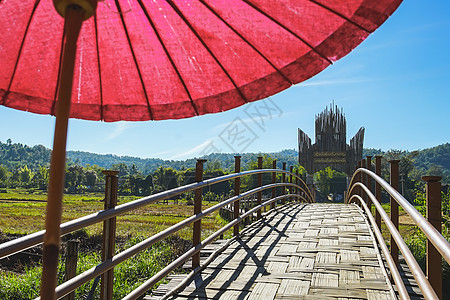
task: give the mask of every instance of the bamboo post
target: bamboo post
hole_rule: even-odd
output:
[[[290,166],[290,170],[289,168],[291,174],[289,176],[289,181],[292,185],[293,182],[293,175],[292,177],[293,170],[293,166]],[[290,194],[293,194],[293,187],[291,186],[289,189]],[[293,199],[293,198],[291,197],[289,198],[292,203]]]
[[[273,172],[272,175],[272,182],[273,184],[276,183],[276,172]],[[276,188],[274,187],[272,187],[272,199],[276,197]],[[277,169],[277,165],[276,164],[277,160],[273,160],[272,169]],[[271,203],[271,209],[275,209],[276,205],[276,203],[275,201]]]
[[[282,182],[285,183],[286,183],[286,175],[284,172],[282,175]],[[286,188],[284,185],[282,188],[282,195],[285,195],[286,193]],[[286,171],[286,162],[284,162],[282,163],[283,167],[283,171]],[[283,198],[282,201],[282,205],[286,204],[285,203],[285,198]]]
[[[304,198],[305,200],[307,196],[307,194],[305,190],[301,190],[301,194]],[[306,172],[305,174],[301,176],[301,177],[305,184],[306,186],[306,180],[307,182],[306,177],[307,177]],[[307,186],[303,188],[308,188],[308,186]]]
[[[295,173],[296,173],[296,186],[297,184],[296,190],[296,194],[299,195],[300,195],[300,191],[298,185],[299,187],[299,183],[298,174],[299,176],[298,172],[298,168]],[[302,198],[297,198],[297,201],[300,202],[300,199]]]
[[[440,180],[443,179],[439,176],[423,176],[422,178],[426,183],[426,206],[427,219],[440,234],[441,232],[442,221],[441,208],[441,184]],[[439,298],[439,299],[443,299],[442,290],[442,256],[431,242],[427,239],[426,269],[428,280]]]
[[[314,182],[312,182],[310,186],[310,189],[311,187],[314,202],[316,202],[317,192],[314,185]]]
[[[375,173],[379,176],[381,177],[381,156],[375,156]],[[381,203],[381,185],[377,182],[376,181],[375,190],[375,195],[377,200]],[[375,215],[375,217],[376,223],[379,229],[381,229],[381,216],[377,209]]]
[[[234,202],[234,219],[237,219],[240,215],[240,201],[238,200]],[[238,196],[240,193],[240,177],[236,177],[238,178],[235,178],[235,196]],[[235,160],[235,173],[239,173],[240,171],[240,162],[241,156],[234,156]],[[239,225],[241,224],[237,223],[239,224],[234,225],[234,229],[233,233],[235,237],[239,235]]]
[[[367,187],[367,175],[364,173],[362,173],[362,184]],[[365,203],[367,204],[368,195],[362,189],[361,193],[362,191],[363,198]],[[363,159],[361,161],[361,168],[365,168],[366,170],[366,161],[367,160]]]
[[[103,233],[102,256],[102,261],[108,260],[113,258],[115,251],[116,222],[116,217],[109,218],[103,222]],[[117,204],[118,178],[119,171],[104,170],[103,173],[105,176],[105,197],[104,210],[114,208]],[[102,274],[101,278],[100,299],[105,300],[111,300],[113,296],[113,290],[114,270],[113,268]]]
[[[373,192],[372,189],[372,178],[367,173],[366,177],[366,181],[369,191]],[[371,171],[372,169],[372,161],[371,163],[372,156],[366,156],[366,168]],[[372,203],[370,199],[371,198],[367,196],[367,201],[366,203],[370,211],[371,213],[372,211]]]
[[[262,193],[260,190],[257,194],[257,205],[261,205],[262,201]],[[262,186],[262,173],[259,173],[258,176],[258,187],[261,188]],[[262,169],[262,163],[263,157],[258,157],[258,169]],[[257,210],[257,220],[261,219],[261,208]]]
[[[197,246],[201,241],[201,219],[198,220],[193,223],[193,247]],[[195,189],[194,206],[194,215],[199,214],[202,209],[202,188]],[[198,159],[196,165],[196,179],[195,177],[196,182],[201,182],[203,179],[203,164],[207,161],[204,159]],[[200,250],[192,258],[192,270],[200,266]]]
[[[64,281],[70,280],[71,279],[76,276],[77,263],[78,255],[79,244],[79,240],[69,240],[67,243],[66,257],[65,266],[65,272]],[[75,291],[74,291],[64,297],[63,299],[66,300],[75,300]]]
[[[399,175],[399,160],[390,160],[390,184],[394,189],[398,191]],[[398,230],[399,226],[399,206],[393,197],[390,197],[390,210],[391,220],[397,230]],[[391,255],[393,259],[398,267],[399,261],[398,254],[399,250],[397,245],[391,234],[390,246],[391,250]]]
[[[356,187],[355,191],[355,195],[356,194],[360,196],[362,196],[362,189],[360,187]],[[357,172],[359,173],[356,176],[356,182],[358,182],[362,183],[362,177],[361,172]],[[361,163],[362,165],[361,161],[358,161],[357,165],[357,169],[361,168]],[[362,206],[361,204],[357,204],[360,205],[361,208]]]

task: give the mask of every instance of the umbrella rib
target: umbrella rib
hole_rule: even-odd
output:
[[[138,64],[136,56],[132,45],[128,30],[127,29],[121,8],[118,0],[115,0],[115,1],[119,14],[124,30],[127,39],[132,55],[141,83],[143,89],[147,104],[148,110],[150,115],[150,119],[153,120],[153,113],[152,113],[150,104],[142,74]]]
[[[39,5],[40,1],[41,0],[36,0],[34,5],[24,33],[23,38],[20,45],[16,61],[12,72],[10,81],[8,85],[8,87],[5,93],[2,97],[1,101],[2,105],[6,105],[6,99],[10,92],[10,89],[16,73],[21,54],[23,50],[23,48],[29,29],[32,20],[38,5]]]
[[[248,0],[241,0],[245,3],[263,15],[282,28],[290,33],[298,39],[307,46],[314,52],[325,60],[326,60],[330,65],[334,63],[327,57],[321,53],[310,44],[304,39],[287,27],[273,17],[269,15],[261,9],[252,3]]]
[[[192,106],[196,115],[198,116],[199,114],[197,107],[192,98],[192,96],[188,89],[186,84],[173,59],[168,50],[162,39],[162,38],[150,16],[145,6],[142,2],[142,0],[137,0],[137,1],[141,7],[141,8],[148,20],[150,25],[154,31],[156,36],[158,39],[165,53],[178,77],[186,92]]]
[[[186,24],[193,33],[205,48],[208,53],[209,53],[219,66],[228,78],[234,87],[245,103],[246,103],[250,102],[237,85],[236,83],[232,78],[230,74],[225,68],[200,36],[178,7],[173,2],[172,0],[167,0],[168,3],[180,17]]]
[[[357,27],[362,30],[370,34],[370,33],[374,32],[372,31],[367,29],[361,25],[352,20],[340,13],[336,11],[322,3],[321,3],[316,0],[308,0],[311,2],[327,10],[343,19]]]
[[[260,51],[252,44],[242,35],[230,24],[216,11],[209,5],[204,1],[206,0],[200,0],[201,3],[208,9],[219,19],[238,36],[246,43],[256,52],[273,68],[279,73],[282,78],[291,84],[293,84],[293,82],[278,68]]]
[[[100,120],[104,120],[104,116],[103,97],[103,89],[101,71],[100,55],[99,50],[98,30],[97,15],[95,12],[94,17],[94,22],[96,45],[97,62],[98,66],[98,71],[100,90],[99,88],[100,96]]]
[[[60,76],[62,65],[62,60],[64,48],[65,28],[63,29],[62,35],[61,42],[59,59],[58,72],[55,91],[53,99],[51,111],[51,115],[55,116],[57,114],[55,113],[57,97],[59,88],[60,80]]]

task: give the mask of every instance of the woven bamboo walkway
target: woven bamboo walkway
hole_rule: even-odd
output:
[[[389,281],[373,236],[365,219],[356,206],[350,205],[328,204],[316,203],[318,204],[295,204],[283,208],[274,213],[267,214],[262,222],[256,223],[239,238],[234,241],[203,270],[192,278],[182,290],[169,299],[302,299],[397,299]]]

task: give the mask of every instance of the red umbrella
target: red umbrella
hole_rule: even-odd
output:
[[[40,291],[43,298],[50,298],[56,284],[56,271],[64,171],[67,117],[108,121],[126,120],[131,121],[173,119],[184,118],[227,110],[274,94],[311,77],[348,53],[384,22],[400,4],[401,0],[205,0],[192,1],[180,0],[106,0],[98,3],[94,0],[53,0],[60,14],[66,16],[65,23],[48,0],[2,0],[0,4],[0,30],[2,37],[0,44],[0,104],[21,110],[57,116],[47,209],[43,284],[50,293]]]

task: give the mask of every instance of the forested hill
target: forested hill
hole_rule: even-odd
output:
[[[95,164],[104,168],[109,168],[116,164],[123,163],[130,166],[134,164],[140,170],[145,174],[148,174],[155,171],[159,166],[170,167],[177,170],[195,167],[196,159],[194,158],[183,160],[165,160],[154,158],[145,159],[127,156],[107,155],[103,155],[86,152],[76,151],[69,151],[67,154],[68,159],[73,163],[79,164],[83,166],[87,164],[93,165]],[[234,168],[234,156],[239,154],[231,153],[214,153],[203,157],[210,163],[221,164],[217,166],[223,169]],[[281,162],[287,162],[287,165],[295,165],[298,161],[298,152],[294,150],[284,150],[274,153],[266,153],[271,157]],[[256,160],[262,153],[245,153],[241,154],[241,163],[244,169],[249,162]]]
[[[45,166],[49,164],[51,150],[41,145],[32,146],[32,147],[18,143],[12,143],[11,139],[8,139],[5,144],[0,141],[0,165],[4,165],[6,167],[11,170],[27,165],[31,169],[39,169],[39,166]]]
[[[157,158],[149,158],[145,159],[136,157],[126,156],[121,156],[110,154],[101,154],[79,151],[68,151],[67,156],[68,164],[77,164],[82,166],[91,165],[96,165],[102,168],[110,168],[114,165],[121,164],[125,164],[129,166],[135,165],[144,174],[148,174],[154,172],[159,166],[170,167],[177,170],[193,168],[197,159],[193,158],[184,160],[164,160]],[[10,138],[5,142],[0,141],[0,164],[11,170],[25,166],[33,170],[38,170],[40,166],[49,166],[51,150],[41,145],[30,146],[19,143],[13,143]],[[224,169],[234,168],[234,159],[235,153],[214,153],[204,157],[208,162],[213,163]],[[298,159],[298,152],[294,150],[284,150],[274,153],[264,153],[281,162],[287,162],[287,165],[293,165],[297,163]],[[262,153],[243,153],[241,159],[243,169],[250,161],[254,161]]]
[[[79,151],[68,151],[67,156],[68,160],[68,164],[77,164],[83,166],[87,164],[92,165],[97,165],[103,168],[111,168],[113,165],[122,163],[130,166],[134,164],[143,174],[148,174],[155,171],[159,166],[170,167],[177,170],[191,168],[195,166],[195,158],[184,160],[164,160],[156,158],[151,158],[145,159],[128,156],[120,156],[108,154],[105,155]],[[41,166],[48,166],[51,150],[41,145],[29,146],[18,143],[14,143],[9,139],[4,143],[0,140],[0,164],[11,170],[25,166],[33,170],[37,170]],[[413,151],[390,150],[385,152],[375,149],[364,149],[364,155],[376,155],[380,154],[386,157],[398,158],[406,156],[410,157],[417,169],[428,170],[432,168],[437,169],[446,176],[450,176],[450,143],[446,143],[441,145],[423,150]],[[205,157],[208,161],[223,169],[230,169],[234,168],[234,153],[214,153]],[[287,165],[293,165],[298,163],[298,152],[295,150],[281,150],[283,151],[272,153],[263,153],[281,162],[287,162]],[[261,155],[261,153],[243,153],[241,158],[243,169],[251,161],[255,161],[257,156]]]
[[[435,147],[426,149],[419,151],[416,160],[416,167],[425,169],[429,169],[433,166],[442,166],[446,170],[450,171],[450,143],[446,143]]]
[[[364,149],[363,156],[370,155],[374,156],[377,155],[381,155],[389,160],[390,159],[398,159],[405,158],[413,163],[414,167],[425,174],[426,173],[446,177],[446,181],[450,181],[450,143],[446,143],[434,147],[421,150],[411,151],[392,150],[386,151],[382,151],[379,149]]]

